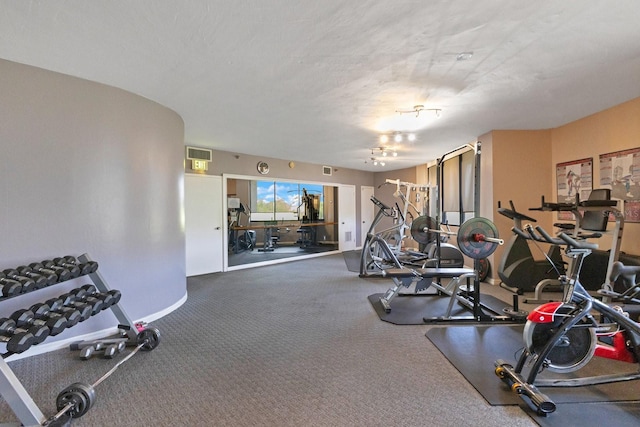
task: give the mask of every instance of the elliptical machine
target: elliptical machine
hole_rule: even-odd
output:
[[[515,233],[507,243],[501,260],[498,267],[498,275],[501,280],[500,286],[521,295],[525,292],[532,292],[536,290],[536,285],[544,280],[548,283],[557,283],[557,278],[565,272],[565,266],[559,245],[551,244],[546,254],[541,250],[546,259],[542,260],[535,260],[527,239]],[[534,219],[515,210],[514,203],[510,201],[511,209],[504,208],[498,203],[498,213],[514,221],[514,227],[519,230],[523,229],[522,221],[527,221],[533,223],[538,222]]]

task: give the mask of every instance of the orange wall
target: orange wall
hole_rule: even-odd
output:
[[[555,165],[559,163],[593,157],[593,188],[600,188],[599,155],[627,149],[640,148],[640,97],[627,102],[552,130],[551,131],[551,166],[555,171]],[[622,241],[622,250],[631,254],[640,254],[640,223],[625,223]],[[612,241],[606,236],[597,241],[601,249],[609,249]],[[552,187],[556,188],[555,173],[551,172],[553,176]]]
[[[551,134],[549,130],[528,131],[522,130],[498,130],[478,138],[482,143],[482,170],[481,197],[482,203],[481,214],[494,222],[502,239],[507,240],[512,236],[513,221],[497,213],[498,202],[509,209],[509,201],[513,201],[516,210],[537,220],[537,224],[549,229],[552,225],[551,214],[535,211],[529,211],[529,208],[540,206],[542,194],[549,200],[551,196],[553,174],[551,165]],[[492,268],[491,277],[497,279],[497,268],[505,247],[498,247],[490,260]],[[493,206],[487,206],[489,200]]]
[[[557,201],[555,166],[560,163],[592,157],[594,162],[593,175],[594,188],[600,188],[599,155],[629,149],[640,147],[640,97],[606,110],[553,129],[543,130],[495,130],[478,138],[482,143],[482,171],[481,215],[491,219],[496,225],[502,238],[506,240],[511,237],[512,221],[496,212],[498,201],[508,208],[509,199],[513,201],[517,210],[537,220],[537,224],[549,230],[553,230],[553,223],[557,221],[557,215],[551,212],[529,211],[529,207],[540,207],[542,194],[549,201]],[[625,223],[621,249],[628,254],[640,255],[640,223]],[[496,271],[503,247],[499,247],[490,259],[492,267],[491,277],[498,281]],[[611,245],[611,238],[606,235],[597,241],[601,249],[608,250]]]

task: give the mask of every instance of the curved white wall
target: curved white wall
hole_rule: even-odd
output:
[[[110,286],[123,291],[122,306],[132,319],[140,319],[173,306],[186,295],[184,231],[182,221],[182,194],[184,170],[184,125],[180,116],[159,104],[119,89],[0,59],[0,270],[67,254],[79,255],[85,252],[100,263],[100,270]],[[19,297],[0,302],[0,317],[7,316],[14,310],[62,293],[88,281],[77,279]],[[62,339],[115,326],[113,314],[98,315],[50,340]]]

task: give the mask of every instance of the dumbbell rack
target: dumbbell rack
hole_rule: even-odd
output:
[[[23,426],[43,426],[47,422],[47,418],[38,407],[24,387],[3,358],[0,358],[0,394],[8,404]],[[136,343],[138,331],[136,325],[129,317],[118,302],[110,307],[118,322],[118,326],[126,335],[129,342]],[[88,275],[99,292],[107,292],[111,290],[98,270]],[[77,257],[78,261],[84,263],[92,261],[87,253]]]

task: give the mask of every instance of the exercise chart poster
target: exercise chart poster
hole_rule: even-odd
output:
[[[588,198],[593,186],[593,158],[586,158],[557,164],[556,169],[557,195],[557,201],[560,203],[572,203],[576,201],[576,194],[579,195],[580,200],[584,200]],[[573,213],[567,211],[558,211],[558,220],[574,220]]]
[[[626,222],[640,222],[640,147],[626,150],[599,155],[600,186],[603,188],[611,188],[611,198],[623,201],[623,211]]]

